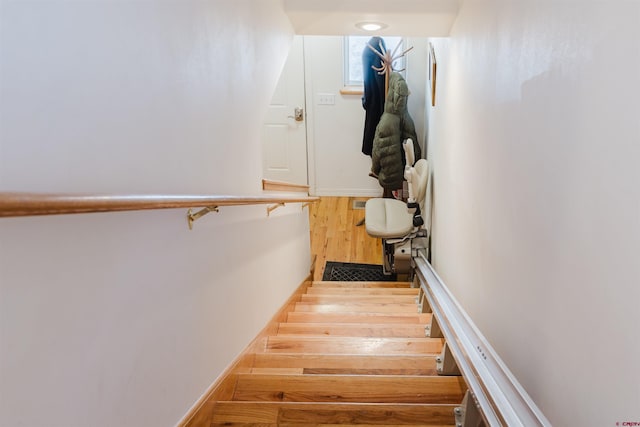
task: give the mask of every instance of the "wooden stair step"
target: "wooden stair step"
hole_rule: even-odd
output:
[[[265,427],[276,427],[280,426],[293,427],[308,427],[311,425],[307,423],[210,423],[212,424],[207,423],[207,427],[216,427],[239,426],[248,426],[246,425]],[[377,427],[381,424],[337,424],[333,423],[331,424],[311,424],[312,426],[321,427]],[[412,426],[437,427],[455,427],[455,424],[438,425],[426,424],[411,424]],[[404,424],[383,424],[382,425],[389,427],[400,427]]]
[[[343,281],[345,282],[337,281],[313,281],[311,285],[313,287],[332,287],[353,288],[411,288],[411,282],[358,282]]]
[[[416,376],[433,376],[437,375],[436,368],[430,369],[404,369],[398,368],[380,369],[366,368],[355,369],[327,368],[302,368],[302,375],[380,375],[389,376],[393,375]],[[271,373],[262,371],[262,373]],[[279,372],[270,372],[274,374]],[[434,361],[436,356],[433,355]],[[290,373],[295,374],[295,371]]]
[[[313,295],[305,294],[301,296],[300,302],[317,304],[352,303],[375,303],[398,304],[416,304],[416,295]]]
[[[444,339],[424,337],[424,326],[431,321],[431,314],[418,312],[416,297],[420,291],[407,282],[320,282],[307,286],[304,294],[297,293],[277,317],[279,323],[270,323],[268,332],[259,336],[243,359],[243,365],[224,383],[224,392],[209,402],[207,425],[215,426],[246,425],[301,426],[318,425],[349,426],[410,425],[455,426],[453,410],[462,400],[467,388],[463,377],[437,376],[435,360],[443,348]]]
[[[457,405],[413,404],[390,405],[386,404],[326,403],[268,402],[223,401],[215,403],[212,421],[213,425],[227,425],[253,423],[314,425],[318,424],[345,425],[428,425],[455,425],[454,409]]]
[[[311,295],[411,295],[416,296],[420,293],[418,288],[355,288],[333,287],[315,287],[311,286],[307,288],[306,294]]]
[[[290,370],[281,372],[273,371],[273,373],[293,373],[314,374],[369,375],[437,375],[436,368],[435,355],[359,355],[319,354],[281,353],[258,353],[254,355],[253,370],[264,369],[266,374],[268,369],[278,370],[277,369]]]
[[[301,375],[305,374],[305,368],[280,367],[254,367],[250,369],[250,373],[259,374],[282,375]]]
[[[289,312],[287,316],[287,322],[298,323],[329,323],[333,322],[338,323],[410,323],[428,324],[432,318],[430,313],[333,313],[296,312]]]
[[[324,402],[381,403],[460,404],[466,389],[465,381],[460,377],[418,376],[315,375],[282,375],[238,374],[237,381],[232,400],[237,401],[313,402]]]
[[[425,330],[423,325],[417,324],[391,324],[353,323],[280,323],[278,330],[277,335],[281,336],[290,335],[298,335],[341,336],[364,337],[409,337],[420,338],[425,337]]]
[[[352,313],[356,312],[379,313],[417,313],[417,306],[415,303],[407,304],[398,304],[394,303],[390,304],[382,303],[344,303],[322,304],[318,304],[299,302],[295,304],[294,311],[299,312],[334,313]]]
[[[355,354],[432,354],[441,352],[444,340],[440,338],[373,338],[351,337],[342,337],[270,336],[267,341],[264,352],[310,353]]]

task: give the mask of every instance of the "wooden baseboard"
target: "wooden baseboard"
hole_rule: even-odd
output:
[[[286,321],[287,314],[301,298],[311,284],[313,276],[309,275],[298,287],[255,338],[207,390],[177,425],[177,427],[194,427],[209,426],[211,422],[212,410],[216,401],[225,400],[231,400],[238,374],[249,372],[253,366],[254,354],[259,347],[265,345],[264,341],[268,336],[276,334],[279,323]]]
[[[295,184],[284,182],[275,181],[262,179],[263,190],[270,191],[300,192],[309,193],[309,186],[305,185]]]

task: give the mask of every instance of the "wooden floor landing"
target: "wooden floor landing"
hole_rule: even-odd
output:
[[[356,225],[364,219],[365,209],[353,209],[353,201],[366,201],[368,198],[358,197],[323,197],[318,202],[310,205],[309,213],[311,240],[311,254],[315,259],[314,280],[322,280],[326,261],[350,262],[354,263],[377,264],[382,264],[382,245],[380,239],[375,239],[368,236],[364,225]]]

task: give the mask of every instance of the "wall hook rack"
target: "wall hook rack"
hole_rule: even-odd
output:
[[[192,209],[189,209],[187,213],[187,217],[189,229],[192,230],[193,226],[193,222],[205,215],[211,212],[219,212],[219,210],[218,206],[209,206],[211,207],[206,207],[194,213],[193,213]]]
[[[412,50],[414,46],[412,46],[398,54],[397,53],[403,42],[401,39],[393,51],[386,50],[381,41],[379,45],[380,50],[379,50],[367,43],[367,47],[377,55],[381,60],[381,67],[371,67],[381,75],[385,75],[385,99],[389,89],[389,79],[392,72],[395,71],[401,72],[405,69],[396,70],[392,67],[395,61],[405,56],[408,52]]]

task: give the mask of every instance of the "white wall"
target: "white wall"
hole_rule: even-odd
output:
[[[183,210],[0,219],[0,426],[155,426],[175,424],[261,328],[309,272],[308,214],[297,206],[280,209],[267,219],[264,207],[230,207],[200,219],[192,232],[187,227]],[[154,193],[257,194],[261,185],[260,124],[291,42],[292,30],[279,1],[251,0],[156,2],[126,1],[52,2],[1,1],[0,21],[0,191]]]
[[[465,0],[449,40],[435,40],[438,63],[437,106],[430,112],[430,155],[435,164],[434,262],[436,269],[554,425],[606,426],[640,421],[640,339],[637,317],[640,294],[640,200],[638,159],[640,155],[640,49],[640,3],[623,1],[597,2],[481,1]]]
[[[362,107],[361,95],[341,95],[339,91],[344,87],[343,67],[343,36],[305,36],[305,71],[308,120],[307,134],[309,150],[309,172],[311,191],[317,195],[379,196],[383,192],[377,180],[368,176],[371,168],[371,158],[361,153],[365,113]],[[425,81],[427,58],[426,38],[407,38],[407,45],[415,48],[408,54],[407,65],[407,82],[411,92],[408,105],[409,111],[416,125],[417,133],[423,145],[425,130],[424,121]],[[335,94],[335,105],[318,105],[318,96],[322,93]]]

